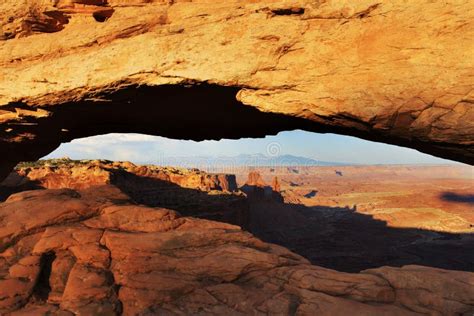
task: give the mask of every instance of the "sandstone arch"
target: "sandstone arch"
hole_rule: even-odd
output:
[[[231,138],[258,136],[296,128],[320,132],[333,132],[415,148],[424,152],[472,164],[474,160],[474,81],[474,42],[474,5],[468,0],[435,2],[425,1],[408,4],[404,1],[383,1],[367,0],[354,2],[301,0],[285,1],[256,0],[219,2],[202,0],[146,1],[136,0],[74,1],[64,9],[59,1],[37,1],[33,12],[30,3],[8,0],[0,4],[2,34],[0,44],[0,177],[4,177],[15,164],[22,160],[35,160],[55,149],[61,143],[75,138],[110,132],[138,132],[187,139]],[[99,23],[90,12],[109,12]],[[54,17],[65,17],[68,23],[58,27]],[[39,27],[24,29],[25,22],[32,19]]]

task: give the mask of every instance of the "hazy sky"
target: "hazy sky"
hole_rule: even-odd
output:
[[[153,136],[137,134],[110,134],[74,140],[70,143],[64,144],[46,158],[69,157],[73,159],[94,159],[125,160],[140,163],[158,163],[162,157],[216,156],[233,156],[241,154],[255,154],[260,153],[268,155],[287,154],[306,157],[322,161],[343,162],[369,164],[449,163],[450,161],[423,154],[415,150],[363,140],[357,138],[332,134],[318,134],[298,130],[289,132],[282,132],[277,135],[259,139],[247,139],[196,142],[190,141],[176,140]]]

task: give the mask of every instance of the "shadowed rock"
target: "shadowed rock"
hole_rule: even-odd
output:
[[[387,212],[364,214],[364,207],[357,207],[352,202],[342,205],[354,205],[342,207],[333,202],[332,206],[324,206],[324,200],[330,187],[335,185],[336,195],[341,189],[350,191],[355,177],[359,186],[368,177],[377,181],[377,190],[383,190],[385,178],[401,180],[411,176],[418,180],[422,188],[427,175],[430,183],[437,177],[462,177],[470,167],[369,167],[344,167],[346,177],[344,183],[331,184],[331,180],[338,181],[332,168],[301,169],[301,174],[296,175],[285,167],[281,169],[289,174],[283,177],[304,177],[326,174],[326,178],[316,179],[313,185],[322,186],[316,197],[311,198],[303,197],[312,191],[291,186],[286,180],[285,189],[278,193],[264,182],[262,175],[269,176],[262,168],[250,174],[249,182],[259,186],[248,186],[248,195],[238,190],[231,192],[222,189],[228,182],[231,187],[235,177],[230,175],[205,173],[200,170],[151,166],[140,166],[127,162],[93,161],[75,161],[67,159],[60,159],[21,164],[4,182],[11,187],[0,187],[7,197],[15,191],[50,188],[86,189],[99,185],[111,184],[126,198],[147,206],[172,209],[185,216],[191,216],[238,225],[264,241],[279,244],[305,257],[314,264],[347,272],[355,272],[384,265],[397,266],[416,264],[448,269],[471,271],[474,263],[474,253],[470,251],[474,236],[468,218],[464,219],[448,212],[436,211],[437,207],[445,208],[453,205],[437,205],[439,189],[423,200],[413,191],[415,199],[409,196],[404,200],[395,200],[385,207],[403,207],[393,215]],[[397,188],[389,187],[389,195],[393,195],[392,190],[408,189],[414,183],[409,181],[400,184]],[[415,208],[426,204],[435,207],[432,212],[418,212]],[[367,203],[374,203],[375,196],[368,195],[363,200]],[[313,206],[305,206],[303,200],[308,198]],[[301,185],[312,185],[306,178]],[[463,187],[463,182],[456,181],[458,187]],[[214,182],[220,178],[230,181]],[[416,229],[417,225],[425,229]],[[247,173],[240,175],[248,177]]]
[[[474,205],[474,194],[459,194],[451,192],[446,192],[441,195],[441,199],[451,202],[460,203],[464,203]]]
[[[16,311],[26,314],[68,313],[92,315],[101,314],[133,315],[150,313],[189,314],[203,313],[211,315],[234,314],[293,314],[313,315],[323,311],[329,314],[375,314],[394,315],[420,313],[460,314],[472,312],[474,300],[474,273],[451,271],[418,266],[406,266],[402,268],[385,267],[363,271],[357,274],[343,273],[310,265],[307,260],[281,247],[263,242],[233,225],[205,220],[181,217],[171,210],[134,205],[124,199],[117,205],[115,189],[106,185],[100,189],[74,191],[68,190],[41,190],[13,195],[0,206],[0,245],[3,250],[0,254],[0,310],[1,314]],[[50,214],[39,219],[31,215],[44,212]],[[12,228],[6,223],[21,222],[21,226]]]

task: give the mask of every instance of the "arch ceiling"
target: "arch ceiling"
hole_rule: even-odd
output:
[[[249,137],[257,137],[297,128],[317,132],[331,132],[414,148],[437,156],[474,164],[474,58],[474,9],[471,1],[441,2],[423,1],[408,5],[403,1],[311,1],[307,0],[279,1],[259,0],[214,2],[202,0],[172,1],[43,1],[23,3],[8,0],[0,4],[0,153],[0,177],[4,177],[21,160],[36,160],[66,142],[76,138],[112,132],[135,132],[194,140]]]

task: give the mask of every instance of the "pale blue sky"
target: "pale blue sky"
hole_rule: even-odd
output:
[[[364,164],[435,164],[450,163],[450,161],[424,154],[412,149],[379,143],[366,141],[358,138],[331,134],[323,134],[313,133],[296,130],[297,131],[282,132],[277,135],[258,139],[249,139],[193,142],[195,141],[174,140],[161,137],[137,134],[109,134],[74,140],[70,143],[64,144],[45,158],[58,158],[67,156],[73,159],[94,159],[125,160],[140,163],[158,163],[162,157],[217,156],[233,156],[241,154],[275,154],[275,151],[281,155],[288,154],[310,158],[322,161],[341,162]]]

